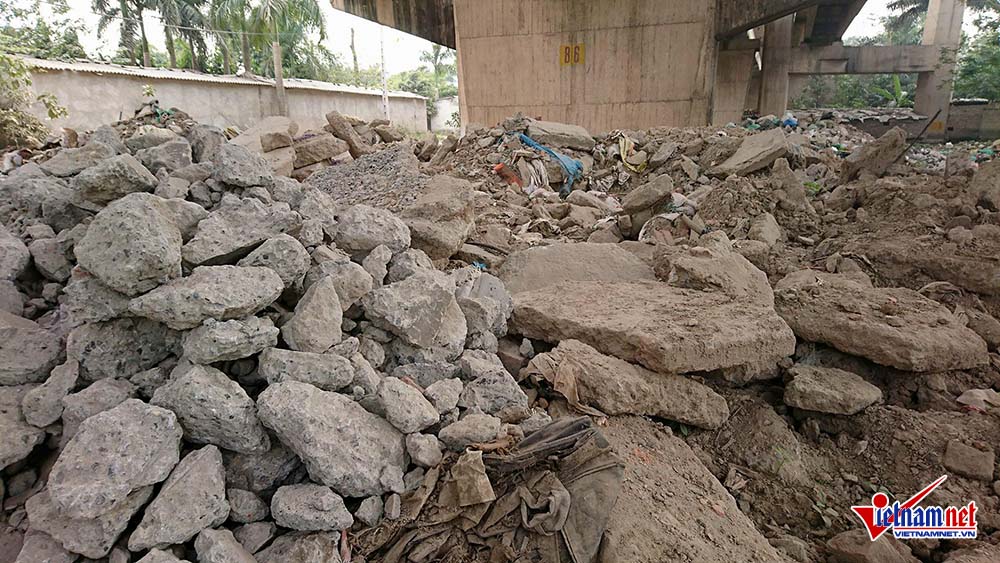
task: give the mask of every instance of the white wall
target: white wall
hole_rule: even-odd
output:
[[[223,127],[230,126],[246,128],[266,116],[277,114],[274,88],[268,85],[237,84],[149,78],[113,74],[37,69],[32,72],[33,87],[36,93],[52,93],[69,112],[69,116],[48,123],[53,129],[68,127],[82,131],[131,117],[135,109],[146,100],[142,94],[144,84],[151,85],[162,108],[176,107],[186,112],[199,122]],[[287,92],[289,104],[289,117],[298,122],[301,131],[325,125],[325,114],[333,109],[368,120],[383,118],[381,95],[365,94],[296,88],[288,88]],[[418,132],[427,131],[425,101],[419,98],[395,97],[390,95],[390,118],[396,124],[409,130]],[[45,117],[44,108],[37,104],[31,110],[40,117]]]
[[[438,113],[431,119],[431,128],[433,131],[452,130],[458,129],[447,124],[453,113],[459,112],[459,100],[457,96],[439,99],[435,104]]]

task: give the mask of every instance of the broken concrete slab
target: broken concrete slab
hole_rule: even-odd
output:
[[[410,230],[412,247],[423,251],[433,260],[449,258],[462,246],[474,228],[475,210],[472,183],[445,175],[439,175],[432,178],[423,192],[418,196],[413,204],[402,211],[401,216]]]
[[[79,365],[75,360],[70,360],[53,369],[44,383],[27,392],[21,404],[23,416],[26,421],[36,427],[43,428],[59,420],[63,412],[63,398],[67,396],[76,385],[79,373]]]
[[[328,123],[330,132],[347,143],[350,153],[353,158],[359,158],[364,155],[370,154],[374,151],[358,134],[345,117],[335,110],[327,113],[325,117]]]
[[[354,369],[348,359],[333,353],[322,354],[269,348],[261,353],[258,360],[258,372],[270,384],[288,380],[292,380],[310,384],[326,391],[337,391],[349,385],[354,379]]]
[[[350,150],[347,142],[340,139],[329,133],[323,132],[306,132],[313,135],[297,138],[294,143],[295,157],[293,168],[298,169],[320,162],[328,160]]]
[[[304,246],[292,236],[283,233],[270,238],[237,263],[238,266],[258,266],[267,267],[275,271],[283,281],[287,289],[302,279],[308,270],[311,263],[310,257]]]
[[[387,467],[396,467],[401,473],[405,468],[405,450],[404,437],[387,420],[370,413],[346,396],[321,390],[305,383],[286,381],[271,385],[258,397],[258,409],[262,422],[277,434],[278,438],[299,456],[305,464],[312,479],[330,487],[340,494],[349,497],[366,496],[385,492],[379,478]]]
[[[0,229],[0,279],[7,280],[13,280],[20,276],[27,267],[30,262],[30,253],[27,247],[21,239],[10,234],[5,226]]]
[[[62,344],[57,336],[31,320],[5,312],[0,312],[0,385],[18,385],[45,381],[53,367],[57,365],[62,354]]]
[[[562,282],[583,282],[587,281],[626,282],[656,279],[652,269],[633,254],[614,244],[586,243],[558,243],[552,245],[536,247],[512,253],[497,274],[511,294],[541,289]]]
[[[90,518],[70,516],[56,503],[50,494],[50,489],[46,489],[27,500],[26,509],[31,528],[46,533],[61,544],[67,550],[96,560],[108,555],[118,538],[127,528],[131,519],[151,497],[153,492],[153,486],[145,486],[130,493],[113,508],[97,516]]]
[[[231,451],[249,454],[267,452],[270,447],[269,438],[258,418],[254,402],[238,383],[219,370],[206,366],[193,366],[182,374],[173,376],[167,384],[157,389],[150,402],[154,405],[170,409],[176,414],[183,428],[185,437],[188,441],[201,444],[213,444]]]
[[[794,378],[785,386],[784,402],[788,405],[801,409],[832,414],[853,415],[882,400],[882,393],[879,388],[869,383],[857,375],[840,369],[803,365],[797,365],[787,371]]]
[[[729,409],[726,400],[705,385],[685,376],[656,373],[616,358],[602,354],[590,346],[575,340],[564,340],[550,352],[537,355],[529,363],[522,376],[536,376],[547,380],[573,404],[592,405],[608,415],[635,414],[663,418],[702,428],[717,429],[728,419]]]
[[[92,384],[75,393],[70,394],[63,398],[62,427],[61,444],[65,445],[74,437],[83,421],[95,415],[109,410],[135,396],[135,388],[128,379],[106,378]]]
[[[723,177],[734,175],[744,176],[769,167],[779,158],[785,157],[790,149],[785,133],[782,128],[775,128],[764,132],[745,137],[736,153],[725,161],[720,164],[709,169],[707,173],[712,176]]]
[[[135,315],[155,320],[177,330],[195,328],[208,318],[222,321],[250,316],[274,302],[285,288],[281,278],[272,270],[262,267],[216,266],[199,266],[193,270],[190,276],[175,280],[131,301],[128,310]]]
[[[323,353],[342,340],[341,326],[343,318],[343,311],[338,294],[335,280],[328,275],[310,286],[296,306],[293,315],[281,328],[281,335],[291,349],[302,352]]]
[[[987,344],[946,308],[912,290],[903,288],[874,288],[842,274],[833,274],[811,270],[801,270],[790,274],[775,285],[775,308],[800,339],[828,344],[844,352],[867,358],[879,364],[907,371],[930,372],[970,368],[988,364]]]
[[[0,431],[4,437],[0,442],[0,468],[5,468],[26,458],[45,438],[45,432],[27,422],[22,413],[22,404],[27,393],[31,391],[33,387],[29,385],[0,386]]]
[[[213,528],[225,522],[229,514],[229,505],[226,499],[225,482],[225,472],[221,454],[215,446],[208,445],[188,454],[178,463],[153,500],[145,509],[142,519],[128,539],[129,551],[137,552],[152,548],[165,548],[172,545],[185,543],[205,528]]]
[[[163,481],[178,462],[182,428],[171,411],[130,399],[111,409],[86,419],[74,437],[70,440],[54,465],[49,477],[48,490],[60,512],[71,518],[94,518],[128,504],[132,492]]]
[[[214,165],[213,178],[225,184],[242,188],[248,188],[257,186],[268,187],[272,185],[274,181],[270,164],[261,156],[240,145],[232,143],[226,143],[220,146],[213,161]]]
[[[271,501],[271,512],[276,523],[285,528],[302,531],[336,531],[348,529],[355,521],[347,509],[341,496],[332,491],[329,487],[313,484],[298,484],[280,487],[275,493]]]
[[[182,341],[183,355],[195,364],[208,364],[245,358],[277,344],[279,331],[269,318],[247,317],[248,318],[225,321],[217,321],[209,318],[200,326],[185,334]]]
[[[90,202],[103,205],[111,202],[133,192],[152,192],[158,184],[156,177],[133,156],[125,154],[113,157],[83,171],[72,179],[71,185],[79,197]]]
[[[577,125],[554,122],[533,120],[528,123],[527,135],[537,142],[550,147],[559,148],[567,148],[589,152],[595,148],[595,140],[586,129]]]
[[[82,378],[88,381],[95,381],[103,378],[128,377],[153,367],[174,352],[180,341],[180,335],[162,324],[148,319],[126,317],[103,322],[84,324],[72,330],[67,338],[66,356],[80,363]]]
[[[181,253],[182,235],[174,214],[166,204],[167,200],[142,192],[128,195],[111,203],[94,218],[83,237],[74,247],[74,253],[80,266],[95,276],[112,289],[130,296],[138,295],[181,275]]]
[[[404,221],[387,210],[366,205],[354,205],[347,209],[337,218],[338,222],[334,231],[330,233],[337,247],[357,257],[362,257],[378,246],[385,245],[395,254],[407,249],[411,242],[411,232]]]
[[[86,169],[96,165],[105,160],[115,156],[115,149],[100,142],[91,142],[80,148],[72,148],[61,150],[52,158],[40,164],[46,174],[57,177],[68,177],[78,174]]]
[[[191,145],[186,139],[180,137],[155,146],[135,152],[135,156],[150,172],[157,173],[161,168],[171,172],[187,167],[193,163]]]
[[[222,528],[220,529],[205,529],[199,533],[194,543],[199,563],[257,563],[256,559],[237,541],[231,531]]]
[[[301,225],[301,219],[297,212],[292,211],[286,203],[265,204],[253,197],[240,200],[224,199],[221,205],[198,224],[193,237],[182,247],[182,256],[185,262],[194,265],[208,265],[231,262],[235,258],[244,255],[268,239],[297,228]]]
[[[420,431],[438,422],[440,418],[438,411],[423,395],[418,389],[394,377],[386,377],[382,379],[377,392],[378,401],[386,419],[402,433],[409,434]]]
[[[722,292],[671,287],[659,282],[592,282],[567,282],[514,294],[515,310],[511,322],[511,331],[534,339],[555,342],[571,339],[579,340],[602,352],[662,373],[675,374],[709,371],[776,361],[794,353],[795,339],[791,330],[771,308],[754,300],[738,301]]]
[[[950,440],[942,459],[942,463],[946,469],[959,475],[973,479],[989,482],[993,481],[996,457],[995,452],[987,447],[981,449],[965,444],[958,440]]]
[[[907,149],[907,134],[905,130],[899,127],[895,127],[873,142],[863,144],[842,161],[839,182],[843,184],[851,181],[863,172],[867,172],[877,177],[882,177]]]
[[[375,290],[362,297],[362,304],[369,320],[378,327],[395,334],[410,344],[423,348],[429,348],[435,345],[435,338],[442,327],[448,307],[453,304],[457,307],[454,296],[454,282],[449,276],[437,271],[421,271],[401,281]]]

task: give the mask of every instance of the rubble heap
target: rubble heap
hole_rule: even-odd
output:
[[[269,118],[238,134],[174,117],[158,124],[148,116],[91,131],[81,146],[49,150],[0,179],[0,423],[8,437],[0,447],[5,535],[0,552],[17,561],[278,561],[487,560],[564,556],[579,563],[616,550],[621,560],[967,561],[997,555],[990,543],[910,544],[861,536],[849,509],[880,489],[910,495],[944,472],[952,474],[941,500],[979,503],[981,538],[1000,529],[994,448],[1000,374],[1000,202],[997,164],[955,151],[939,174],[913,170],[900,129],[873,140],[836,122],[614,132],[595,136],[581,127],[515,116],[490,129],[473,127],[465,137],[407,139],[387,123],[364,123],[333,111],[324,130],[302,132],[287,118]]]

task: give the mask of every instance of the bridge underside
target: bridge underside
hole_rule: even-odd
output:
[[[918,111],[932,113],[950,101],[950,67],[941,64],[941,47],[957,46],[961,25],[961,0],[931,0],[924,45],[908,47],[844,47],[839,41],[867,0],[671,0],[617,0],[610,2],[571,0],[330,0],[333,7],[458,50],[461,108],[463,123],[491,124],[519,110],[549,119],[577,123],[595,131],[659,125],[698,125],[739,120],[745,109],[782,114],[788,103],[789,80],[811,74],[920,73],[923,96],[918,92]]]

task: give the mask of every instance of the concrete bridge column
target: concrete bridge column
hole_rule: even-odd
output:
[[[792,40],[794,24],[794,15],[789,15],[767,24],[764,31],[762,57],[762,76],[759,111],[762,116],[772,114],[781,117],[787,109],[789,89],[789,72],[792,56]]]
[[[915,100],[915,111],[930,117],[940,110],[940,114],[928,129],[927,136],[939,138],[946,136],[946,125],[948,121],[957,54],[960,43],[964,8],[964,2],[960,0],[930,0],[923,38],[923,44],[936,46],[939,50],[938,63],[933,71],[920,73]]]

